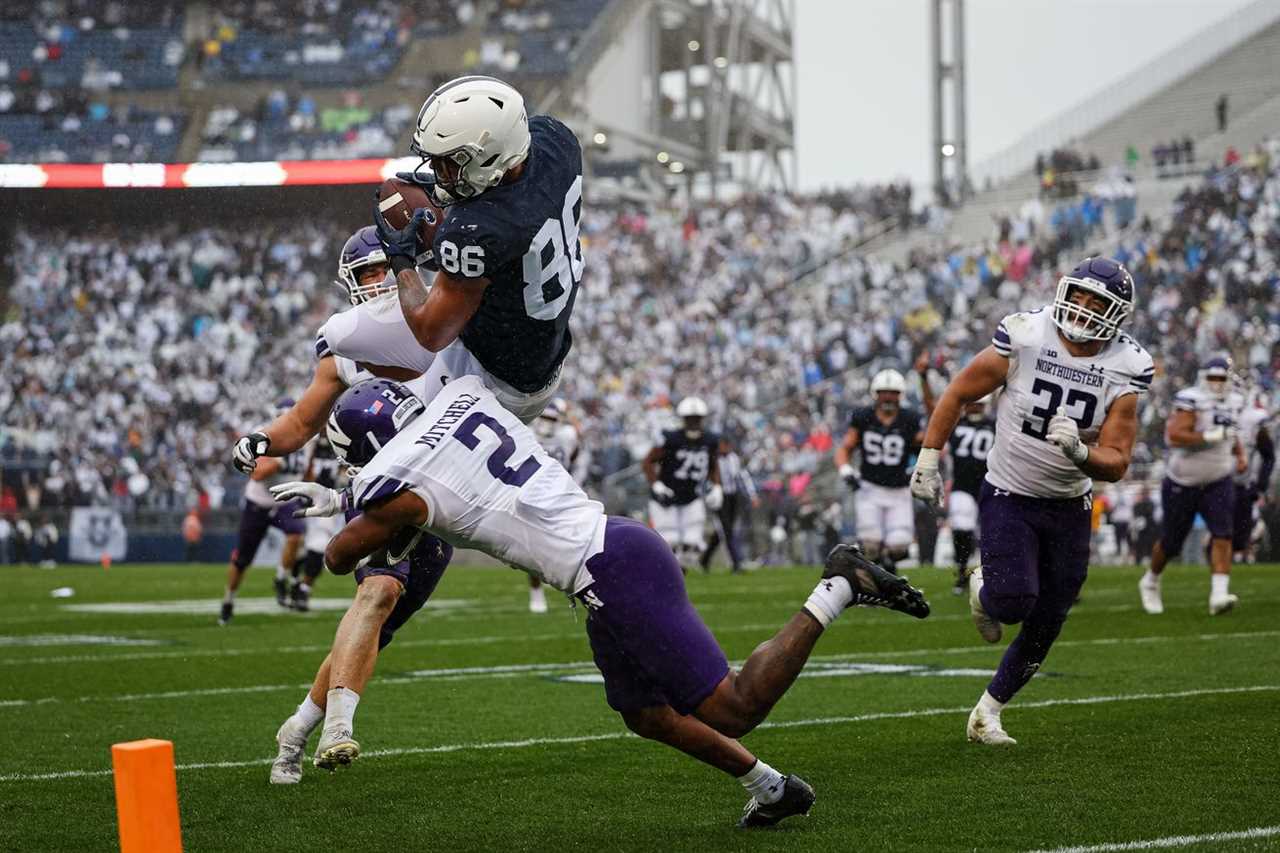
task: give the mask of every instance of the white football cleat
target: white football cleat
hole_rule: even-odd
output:
[[[999,714],[995,713],[984,712],[980,706],[975,706],[968,718],[966,730],[968,742],[988,745],[1003,746],[1016,745],[1017,741],[1008,735],[1002,727]]]
[[[1217,597],[1211,596],[1209,602],[1209,611],[1210,615],[1218,615],[1231,611],[1238,603],[1239,599],[1237,595],[1233,594],[1225,594],[1227,595]]]
[[[981,566],[973,569],[968,578],[970,607],[974,623],[981,637],[988,643],[995,643],[1000,641],[1002,637],[1002,625],[996,620],[990,617],[982,607],[979,594],[983,583]]]
[[[353,739],[351,729],[331,730],[327,729],[322,732],[320,741],[317,746],[313,761],[314,765],[319,768],[334,771],[337,767],[351,764],[360,755],[360,745]]]
[[[271,765],[270,778],[271,784],[295,784],[301,781],[302,773],[301,766],[306,744],[306,737],[300,737],[287,719],[277,732],[276,739],[278,746],[278,753]]]
[[[1162,599],[1160,578],[1156,576],[1148,582],[1148,574],[1144,573],[1138,584],[1141,602],[1146,613],[1154,615],[1162,614],[1164,609]]]
[[[545,594],[544,588],[540,586],[535,588],[530,588],[529,611],[535,614],[544,614],[548,612],[548,606]]]

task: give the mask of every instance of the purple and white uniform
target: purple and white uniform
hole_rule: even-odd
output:
[[[296,502],[277,504],[269,491],[269,486],[292,479],[296,479],[305,471],[302,461],[305,457],[303,451],[280,458],[281,467],[278,473],[262,480],[249,480],[245,486],[236,546],[231,555],[231,561],[241,571],[251,565],[269,528],[274,527],[280,530],[287,536],[304,533],[305,528],[304,520],[293,517],[293,512],[300,507]]]
[[[1235,490],[1233,483],[1236,463],[1234,434],[1243,404],[1241,396],[1235,393],[1220,396],[1197,385],[1177,392],[1174,401],[1175,411],[1192,413],[1195,419],[1194,430],[1202,433],[1215,427],[1227,429],[1226,439],[1200,447],[1170,447],[1167,472],[1161,486],[1164,521],[1162,541],[1166,554],[1172,557],[1179,554],[1198,512],[1203,518],[1212,538],[1231,537],[1234,518]]]
[[[424,529],[456,546],[478,549],[582,601],[588,611],[587,631],[611,706],[620,712],[665,703],[687,714],[706,698],[729,670],[724,654],[689,602],[679,566],[665,542],[646,526],[626,519],[608,519],[601,504],[585,495],[565,469],[541,447],[531,429],[501,405],[480,377],[468,376],[452,381],[359,471],[351,487],[356,509],[407,489],[424,499],[429,513]]]

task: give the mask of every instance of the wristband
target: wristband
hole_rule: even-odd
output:
[[[922,447],[918,454],[916,466],[917,469],[932,470],[937,470],[939,464],[940,450],[936,448],[930,448]]]

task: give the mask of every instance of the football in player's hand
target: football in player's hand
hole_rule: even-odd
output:
[[[430,198],[423,188],[415,184],[396,178],[392,178],[383,182],[378,190],[379,206],[389,225],[393,228],[400,229],[405,227],[417,208],[426,208],[427,216],[419,230],[423,251],[430,252],[433,245],[436,229],[443,217],[443,212]]]

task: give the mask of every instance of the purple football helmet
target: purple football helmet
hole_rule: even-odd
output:
[[[1209,358],[1201,364],[1199,372],[1199,379],[1205,389],[1221,398],[1225,398],[1231,387],[1233,361],[1229,354],[1219,353]]]
[[[394,438],[401,428],[425,409],[423,402],[402,384],[382,377],[358,382],[343,393],[335,404],[326,426],[326,434],[337,457],[345,463],[353,474],[369,463],[379,450]]]
[[[1102,257],[1089,257],[1059,280],[1052,311],[1053,322],[1068,340],[1079,343],[1098,340],[1111,340],[1119,331],[1119,327],[1132,315],[1134,307],[1134,279],[1123,265],[1111,259]],[[1105,310],[1097,311],[1073,301],[1072,296],[1082,290],[1106,304]]]
[[[394,278],[388,266],[387,274],[383,279],[367,284],[360,284],[360,269],[375,264],[388,265],[388,259],[379,239],[375,226],[365,226],[350,236],[342,248],[338,262],[338,284],[344,288],[352,305],[356,305],[396,288]]]

